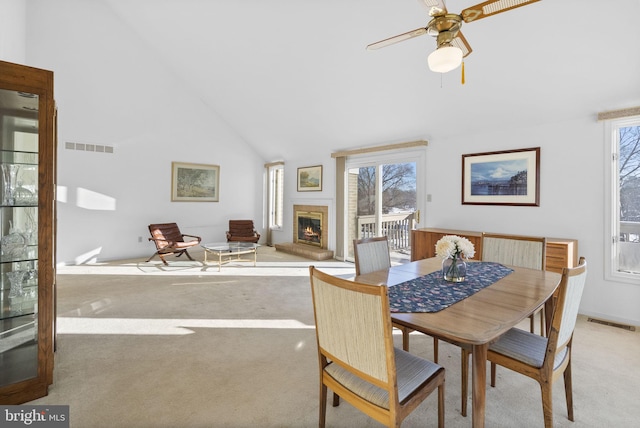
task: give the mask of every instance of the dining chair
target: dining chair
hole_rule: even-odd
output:
[[[482,261],[489,261],[514,266],[541,270],[545,270],[546,264],[546,238],[542,237],[517,235],[509,235],[489,233],[482,233],[482,253],[481,257]],[[535,317],[536,314],[540,314],[540,327],[541,335],[545,335],[544,317],[543,306],[530,316],[530,331],[534,333]]]
[[[391,266],[389,241],[386,235],[381,237],[377,237],[358,239],[353,239],[354,252],[356,275],[365,274],[376,271],[390,268]],[[403,350],[409,351],[409,335],[412,330],[404,326],[393,324],[402,332]],[[437,362],[438,356],[438,340],[434,338],[434,361]]]
[[[545,270],[546,238],[533,236],[496,234],[483,232],[482,237],[482,253],[481,257],[482,261],[489,261],[514,266],[541,270]]]
[[[548,336],[544,337],[516,328],[512,328],[489,347],[487,358],[491,363],[491,385],[495,386],[495,369],[497,364],[529,377],[537,381],[541,389],[545,428],[553,428],[553,402],[552,397],[553,383],[563,374],[568,417],[569,421],[574,421],[572,389],[571,360],[573,334],[587,274],[587,264],[585,258],[581,257],[576,268],[564,268],[558,289],[552,298],[553,308]]]
[[[434,363],[394,347],[392,333],[392,325],[386,286],[363,284],[329,275],[309,266],[319,363],[320,389],[319,428],[325,427],[327,392],[328,387],[334,394],[333,405],[338,406],[341,397],[356,408],[377,421],[389,427],[399,427],[402,421],[437,388],[438,392],[438,427],[444,427],[444,403],[445,369]]]
[[[391,266],[389,242],[387,236],[376,237],[353,240],[354,252],[356,275],[366,274],[375,271],[387,269]]]
[[[485,262],[493,262],[513,266],[541,270],[545,270],[546,260],[546,238],[542,237],[488,233],[482,232],[482,249],[481,260]],[[469,360],[471,353],[470,347],[457,344],[461,349],[461,415],[467,416]],[[530,315],[530,332],[534,333],[535,315],[540,313],[540,323],[541,335],[545,335],[544,312],[544,304]]]

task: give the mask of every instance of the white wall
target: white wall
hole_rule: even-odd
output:
[[[573,238],[578,240],[578,254],[587,258],[588,268],[588,279],[581,306],[581,313],[609,320],[640,325],[640,284],[629,284],[606,281],[604,277],[604,186],[604,124],[596,121],[595,112],[593,116],[567,120],[524,129],[497,131],[491,134],[469,135],[438,141],[429,141],[428,153],[427,190],[433,197],[427,205],[427,227],[445,227],[465,230],[537,235],[560,238]],[[541,146],[540,207],[482,206],[461,204],[461,156],[464,154]]]
[[[62,2],[39,1],[28,3],[29,29],[27,33],[27,60],[29,65],[54,71],[55,93],[59,114],[58,121],[58,263],[77,263],[151,255],[156,247],[148,241],[148,223],[177,222],[184,233],[199,235],[206,241],[224,241],[229,218],[253,218],[261,229],[262,203],[262,171],[264,163],[243,140],[173,74],[115,14],[101,2],[70,1]],[[170,202],[171,161],[189,162],[220,165],[220,203]],[[114,154],[66,150],[65,141],[113,146]]]
[[[21,64],[25,63],[25,45],[26,41],[25,37],[26,21],[26,5],[25,0],[3,0],[0,4],[0,60]]]

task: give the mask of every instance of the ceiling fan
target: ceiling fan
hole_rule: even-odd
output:
[[[462,63],[462,59],[471,53],[472,49],[460,31],[463,22],[468,23],[538,1],[540,0],[489,0],[463,10],[458,14],[448,13],[444,0],[417,0],[428,8],[429,14],[432,18],[424,28],[420,28],[367,45],[367,49],[372,50],[382,48],[406,40],[426,34],[436,37],[438,47],[428,57],[429,68],[435,72],[445,73],[458,67]]]

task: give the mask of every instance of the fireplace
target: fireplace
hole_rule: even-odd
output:
[[[303,244],[313,246],[322,249],[327,249],[327,238],[326,234],[328,229],[327,225],[328,215],[328,206],[304,205],[293,205],[293,242],[296,244]]]
[[[328,260],[334,257],[333,251],[328,249],[328,243],[329,229],[328,225],[329,217],[329,207],[325,205],[293,205],[293,242],[285,243],[275,243],[276,250],[315,260]]]
[[[297,211],[295,221],[297,225],[297,234],[295,238],[295,242],[313,245],[322,247],[322,238],[323,234],[322,225],[322,212],[313,212]]]

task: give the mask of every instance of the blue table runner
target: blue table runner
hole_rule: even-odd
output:
[[[498,263],[486,262],[469,262],[467,266],[467,271],[465,281],[457,283],[444,281],[441,269],[430,274],[389,287],[388,293],[391,312],[407,313],[414,312],[437,312],[450,306],[470,296],[510,274],[513,270]]]

